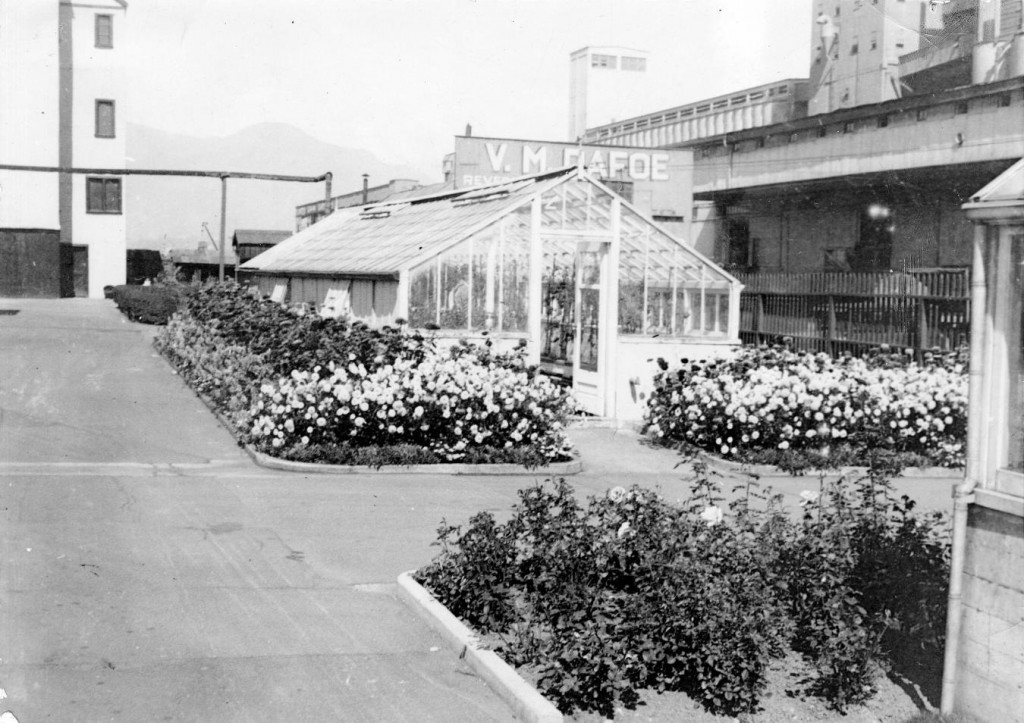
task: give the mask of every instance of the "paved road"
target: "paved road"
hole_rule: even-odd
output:
[[[480,509],[506,515],[519,489],[545,477],[461,477],[438,475],[305,475],[255,467],[208,411],[151,349],[152,328],[126,322],[107,300],[0,300],[0,690],[0,713],[10,709],[22,723],[38,721],[279,721],[479,721],[512,719],[507,707],[396,599],[395,576],[430,561],[436,528],[442,518],[461,523]],[[586,470],[571,480],[581,495],[602,493],[612,485],[637,483],[658,488],[671,500],[688,496],[688,474],[671,451],[642,447],[632,433],[580,428],[572,432]],[[927,509],[949,508],[949,480],[910,480],[900,485]],[[793,500],[815,480],[783,479],[770,482]]]

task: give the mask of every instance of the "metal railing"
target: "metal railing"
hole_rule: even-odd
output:
[[[747,343],[777,343],[788,337],[793,348],[837,355],[846,352],[857,354],[884,344],[897,348],[913,349],[917,356],[928,350],[952,351],[969,342],[969,270],[964,268],[892,273],[740,273],[734,274],[745,286],[741,296],[740,337]]]

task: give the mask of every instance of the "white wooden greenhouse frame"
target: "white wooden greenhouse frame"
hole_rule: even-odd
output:
[[[483,187],[338,211],[239,267],[253,273],[262,293],[280,301],[313,306],[326,314],[343,314],[376,327],[405,320],[411,328],[432,332],[440,340],[491,341],[500,351],[524,344],[528,360],[571,384],[581,408],[589,414],[624,421],[639,420],[659,357],[671,363],[723,354],[739,344],[740,283],[714,263],[663,230],[581,168],[572,167]]]

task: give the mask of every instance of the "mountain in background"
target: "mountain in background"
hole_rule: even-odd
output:
[[[128,167],[140,169],[226,171],[311,176],[333,172],[332,196],[361,189],[363,172],[369,174],[369,186],[384,184],[395,178],[414,179],[426,184],[436,181],[438,173],[387,164],[368,152],[325,143],[292,126],[279,123],[253,125],[225,138],[202,138],[176,134],[129,123],[127,142]],[[129,248],[191,248],[207,238],[201,227],[205,221],[215,241],[219,238],[221,183],[217,178],[130,176],[126,178],[127,239]],[[295,206],[325,198],[325,183],[301,183],[228,179],[227,188],[226,236],[229,244],[235,228],[295,230]]]

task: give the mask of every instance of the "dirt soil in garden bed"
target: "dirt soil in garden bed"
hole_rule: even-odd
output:
[[[910,682],[903,686],[881,673],[876,680],[877,693],[865,704],[849,707],[845,715],[828,708],[823,699],[800,693],[814,671],[798,654],[794,653],[785,659],[774,661],[768,675],[768,686],[761,698],[759,712],[737,716],[716,715],[705,711],[701,705],[685,693],[641,691],[642,703],[634,710],[616,708],[614,721],[664,723],[683,721],[690,723],[723,723],[734,721],[745,723],[776,723],[838,721],[845,723],[905,723],[932,707]],[[564,718],[577,723],[602,723],[608,719],[596,713],[577,712]],[[518,669],[519,674],[532,684],[536,682],[529,669]]]

